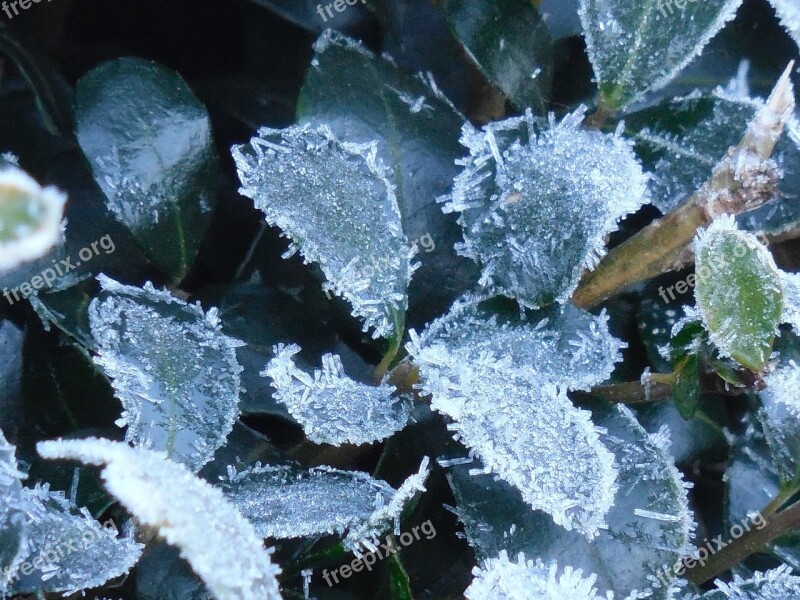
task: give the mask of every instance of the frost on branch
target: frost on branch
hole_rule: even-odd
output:
[[[605,105],[612,110],[620,109],[640,98],[648,91],[660,89],[670,82],[734,16],[742,0],[709,0],[678,2],[668,0],[646,4],[621,0],[580,0],[580,14],[589,55]]]
[[[602,600],[594,586],[596,575],[584,577],[582,571],[567,567],[562,570],[555,562],[547,566],[540,560],[527,560],[521,552],[515,562],[509,559],[506,552],[502,551],[498,558],[487,560],[482,568],[476,567],[473,571],[475,578],[464,594],[468,600]]]
[[[608,317],[604,310],[599,316],[594,316],[569,304],[562,306],[553,306],[537,311],[521,310],[515,302],[501,298],[486,299],[478,296],[468,295],[456,301],[447,314],[431,323],[420,336],[411,331],[412,342],[408,345],[409,353],[425,362],[431,357],[431,361],[454,368],[459,363],[468,364],[482,357],[509,358],[514,369],[529,376],[536,381],[545,381],[575,390],[586,390],[608,378],[617,362],[621,361],[621,351],[626,345],[611,335],[608,329]]]
[[[275,357],[269,362],[262,375],[270,378],[275,389],[275,397],[287,407],[291,415],[302,425],[307,436],[315,443],[337,445],[348,444],[366,444],[385,439],[403,428],[409,422],[412,406],[410,398],[403,396],[393,396],[396,388],[384,382],[377,386],[360,383],[346,376],[339,356],[327,354],[322,357],[322,368],[310,374],[296,367],[292,358],[301,351],[295,344],[287,346],[280,344],[273,348]]]
[[[770,252],[752,235],[738,229],[732,216],[722,215],[696,236],[694,244],[697,279],[695,294],[698,310],[710,338],[723,356],[731,357],[747,368],[757,371],[763,367],[769,358],[783,307],[783,293],[779,271]]]
[[[215,308],[205,314],[198,305],[189,305],[163,291],[156,291],[149,282],[143,289],[120,284],[104,276],[99,276],[105,294],[92,301],[89,310],[91,330],[98,347],[96,362],[112,380],[115,391],[125,408],[118,425],[127,427],[126,440],[144,448],[166,451],[170,457],[196,471],[213,458],[215,451],[223,445],[239,414],[240,375],[242,368],[237,362],[235,350],[241,343],[222,335]]]
[[[315,128],[304,126],[278,130],[262,128],[248,145],[233,147],[232,151],[242,185],[240,192],[254,200],[254,205],[265,214],[268,222],[280,228],[291,241],[286,257],[299,250],[306,262],[318,263],[327,280],[324,289],[347,300],[352,306],[352,314],[364,320],[365,331],[372,327],[376,338],[394,336],[408,304],[407,290],[414,267],[411,263],[411,247],[403,231],[394,186],[390,181],[391,174],[378,157],[376,143],[356,144],[338,141],[326,126]]]
[[[763,407],[758,413],[772,457],[772,467],[777,470],[781,480],[788,485],[792,483],[800,472],[800,401],[797,395],[800,388],[800,369],[792,359],[787,364],[768,374],[764,379],[767,387],[760,394]]]
[[[170,461],[164,453],[132,448],[124,444],[93,438],[82,440],[63,440],[42,442],[37,445],[40,455],[48,459],[69,459],[103,467],[102,476],[109,491],[143,524],[157,529],[167,542],[179,548],[181,554],[218,600],[271,600],[280,598],[277,579],[281,569],[271,563],[270,555],[253,527],[226,498],[221,490],[196,477],[184,465]]]
[[[640,208],[645,201],[647,179],[630,146],[618,133],[611,135],[582,129],[583,109],[559,121],[535,120],[529,111],[525,116],[489,124],[479,131],[466,124],[462,132],[462,143],[470,150],[470,156],[458,162],[465,167],[455,180],[452,194],[442,198],[445,212],[459,212],[465,242],[456,246],[458,252],[477,261],[482,267],[481,284],[491,292],[515,298],[524,306],[535,308],[554,302],[566,302],[573,292],[584,269],[593,268],[605,252],[605,236],[617,229],[619,220]]]
[[[12,164],[0,165],[0,273],[11,270],[25,262],[43,257],[51,248],[63,241],[64,225],[63,217],[66,200],[66,195],[52,187],[43,188],[25,172]]]
[[[68,501],[61,492],[50,492],[47,486],[38,486],[33,489],[23,489],[26,505],[26,526],[29,552],[23,561],[35,567],[32,571],[21,570],[14,575],[12,589],[15,594],[32,594],[38,591],[55,592],[69,595],[84,589],[97,587],[112,579],[128,573],[142,555],[143,545],[135,542],[130,536],[119,537],[115,527],[101,525],[91,516],[86,508],[77,508]]]
[[[12,579],[9,575],[14,573],[19,564],[25,557],[27,550],[27,532],[25,528],[25,513],[26,509],[21,481],[23,474],[19,471],[15,455],[15,448],[7,441],[0,430],[0,597],[6,592]]]
[[[710,591],[701,596],[696,600],[791,600],[800,598],[800,578],[791,574],[791,570],[786,564],[778,568],[762,573],[757,571],[751,578],[745,579],[738,575],[734,575],[733,581],[727,583],[719,580],[715,582],[718,589]]]
[[[291,538],[329,534],[346,535],[344,545],[346,549],[359,551],[361,547],[372,548],[382,533],[394,526],[394,531],[398,533],[400,516],[405,507],[424,487],[428,472],[426,458],[418,473],[411,476],[396,490],[383,481],[374,479],[365,473],[320,467],[304,471],[288,466],[255,466],[240,472],[229,466],[228,479],[223,480],[223,489],[228,497],[254,526],[261,538]]]

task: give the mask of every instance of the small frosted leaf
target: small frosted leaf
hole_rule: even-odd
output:
[[[410,500],[420,491],[424,491],[424,484],[428,474],[426,458],[418,473],[410,477],[396,490],[383,481],[374,479],[365,473],[319,467],[304,471],[288,466],[256,466],[237,473],[235,469],[229,468],[228,478],[223,481],[223,489],[228,497],[254,526],[261,537],[282,539],[329,534],[346,535],[344,542],[345,548],[354,550],[374,544],[382,533],[391,528],[397,529],[401,513]]]
[[[724,215],[718,218],[695,238],[696,276],[695,296],[700,315],[710,338],[724,356],[731,357],[747,368],[757,371],[763,367],[769,358],[783,307],[782,288],[779,272],[769,251],[752,235],[737,229],[732,216]]]
[[[797,0],[769,0],[776,12],[781,24],[799,47],[800,45],[800,2]]]
[[[103,526],[94,519],[85,508],[79,509],[66,500],[61,492],[50,492],[46,486],[37,488],[23,490],[26,503],[26,527],[31,546],[24,562],[33,566],[33,570],[26,574],[27,568],[14,574],[12,589],[15,594],[32,594],[38,591],[59,592],[68,595],[84,589],[97,587],[112,579],[128,573],[138,561],[144,547],[128,536],[119,537],[115,527]]]
[[[470,156],[460,161],[464,168],[455,180],[452,194],[442,198],[445,212],[459,212],[465,242],[456,246],[458,252],[477,261],[482,267],[481,284],[491,292],[515,298],[525,306],[535,308],[554,302],[566,302],[576,287],[583,270],[594,267],[605,252],[605,236],[617,229],[619,220],[640,208],[645,201],[647,180],[628,142],[620,136],[580,129],[583,112],[577,111],[559,123],[534,120],[529,111],[526,116],[489,124],[480,131],[465,124],[461,141],[470,151]]]
[[[52,187],[43,188],[25,172],[11,164],[0,166],[0,273],[9,271],[23,263],[41,258],[52,248],[63,241],[64,225],[63,217],[66,200],[66,195]]]
[[[412,401],[406,396],[394,396],[395,388],[383,381],[378,387],[361,383],[345,376],[340,356],[327,354],[322,357],[322,368],[310,374],[296,367],[293,357],[301,351],[297,345],[278,344],[273,350],[275,356],[268,364],[262,375],[271,379],[275,392],[274,396],[288,408],[290,414],[302,425],[307,436],[315,443],[337,445],[348,444],[366,444],[385,439],[403,428],[408,423],[412,408]]]
[[[270,561],[270,554],[251,524],[242,516],[221,490],[196,477],[184,465],[172,462],[163,453],[131,448],[127,445],[94,438],[82,440],[64,440],[41,442],[36,447],[43,458],[77,460],[87,464],[103,466],[102,477],[109,491],[143,524],[157,529],[167,542],[179,548],[181,554],[219,600],[271,600],[280,598],[277,578],[281,570]]]
[[[778,472],[782,481],[790,485],[800,473],[800,402],[797,393],[800,388],[800,368],[792,360],[769,374],[763,379],[767,387],[760,394],[763,406],[758,415],[764,429],[764,433],[773,458],[772,465]]]
[[[223,445],[239,414],[238,406],[241,368],[237,361],[235,349],[242,344],[220,333],[215,308],[204,314],[199,306],[187,304],[165,292],[156,291],[149,282],[143,289],[120,284],[104,276],[99,276],[105,294],[93,300],[89,308],[90,326],[99,351],[94,360],[111,379],[116,393],[125,408],[118,425],[127,425],[126,440],[144,448],[166,451],[173,460],[184,463],[195,472],[211,460],[216,450]]]
[[[745,579],[735,574],[732,582],[725,582],[716,579],[715,583],[718,589],[710,591],[700,596],[697,600],[797,600],[800,596],[800,577],[791,574],[791,570],[788,566],[784,565],[778,568],[762,573],[757,571],[751,578]]]
[[[800,334],[800,273],[788,273],[781,270],[780,274],[783,290],[783,311],[780,322],[790,324],[795,333]]]
[[[507,553],[503,550],[497,559],[488,559],[482,567],[476,567],[473,571],[475,578],[465,592],[466,600],[602,600],[603,596],[599,596],[594,585],[596,578],[595,574],[584,577],[582,571],[567,567],[562,570],[555,562],[548,566],[538,559],[534,561],[526,559],[524,554],[520,553],[516,562],[509,559]]]
[[[649,91],[663,88],[689,63],[735,14],[742,0],[707,0],[680,2],[669,1],[645,3],[623,0],[580,0],[580,14],[589,55],[605,106],[614,110],[627,106]]]
[[[567,529],[576,529],[591,539],[606,525],[605,516],[612,505],[616,488],[616,472],[613,456],[601,443],[599,433],[590,420],[589,413],[575,407],[563,391],[551,384],[533,382],[515,371],[509,359],[497,360],[490,357],[469,363],[447,364],[447,352],[414,357],[420,369],[422,391],[432,396],[431,407],[455,421],[449,427],[466,446],[483,461],[488,470],[516,487],[530,506],[549,513],[555,522]]]
[[[7,441],[0,430],[0,596],[8,589],[8,584],[13,581],[9,574],[14,572],[24,559],[27,552],[27,541],[28,537],[25,525],[25,512],[27,508],[23,495],[23,488],[21,482],[23,475],[19,470],[15,456],[15,448]]]
[[[347,300],[351,304],[353,314],[364,320],[365,331],[372,327],[376,338],[395,335],[408,303],[407,290],[412,271],[410,245],[403,231],[394,188],[389,179],[390,173],[378,157],[376,144],[355,144],[338,141],[325,125],[315,129],[305,126],[278,130],[263,127],[248,145],[234,146],[232,152],[242,184],[241,193],[254,200],[254,205],[265,214],[268,222],[282,229],[291,242],[287,256],[299,250],[306,261],[318,263],[327,279],[324,289]]]
[[[517,372],[529,375],[532,379],[565,386],[571,390],[586,390],[608,378],[626,345],[612,336],[608,328],[608,316],[603,312],[598,316],[594,316],[569,304],[536,311],[521,311],[515,302],[501,298],[485,299],[478,296],[467,295],[456,301],[447,314],[431,323],[421,335],[411,332],[412,341],[406,346],[410,354],[424,362],[446,362],[453,369],[459,363],[468,364],[484,356],[491,356],[496,359],[507,357]]]

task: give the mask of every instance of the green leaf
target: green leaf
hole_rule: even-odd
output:
[[[549,101],[549,94],[552,83],[552,44],[547,27],[533,3],[528,0],[445,0],[443,7],[451,27],[467,51],[487,77],[498,87],[518,109],[531,108],[539,114],[546,112]]]
[[[619,406],[612,408],[597,404],[593,411],[593,419],[598,426],[609,430],[602,440],[613,454],[620,469],[614,503],[607,516],[607,526],[591,542],[576,532],[557,527],[545,513],[532,510],[522,500],[518,492],[506,484],[486,476],[469,476],[467,467],[456,467],[448,475],[457,499],[457,514],[464,524],[467,538],[480,560],[496,557],[503,549],[513,556],[522,551],[527,556],[597,574],[596,587],[602,592],[612,591],[624,599],[635,590],[643,592],[652,587],[659,569],[666,566],[665,577],[673,577],[670,567],[688,552],[694,525],[688,504],[685,485],[668,452],[668,439],[663,431],[647,435],[627,408]],[[653,598],[666,599],[666,590],[662,587],[653,591]]]
[[[216,188],[217,162],[208,113],[180,76],[159,65],[138,59],[124,58],[102,64],[83,77],[77,85],[75,108],[78,142],[92,169],[96,181],[106,196],[108,208],[131,232],[150,259],[176,282],[183,279],[196,255],[210,218]]]
[[[398,554],[392,554],[388,563],[389,587],[392,600],[413,600],[413,594],[409,577]]]
[[[700,401],[700,394],[699,361],[697,355],[689,355],[678,366],[678,370],[676,379],[673,389],[673,399],[678,410],[683,418],[688,420],[693,417]]]
[[[706,0],[682,2],[671,0],[646,0],[642,2],[630,2],[626,0],[580,0],[580,12],[588,52],[599,85],[602,105],[609,110],[616,111],[639,99],[647,92],[665,86],[697,55],[714,35],[734,16],[742,0]]]
[[[757,371],[763,368],[769,358],[783,307],[782,288],[779,272],[769,251],[753,236],[737,229],[732,217],[722,215],[706,230],[697,235],[694,246],[696,261],[696,282],[695,294],[698,310],[710,338],[723,356],[732,358],[748,369]]]
[[[419,249],[417,259],[421,264],[413,279],[410,291],[409,308],[416,313],[412,325],[421,324],[442,313],[455,298],[473,285],[476,269],[473,262],[456,257],[453,246],[461,237],[461,231],[453,218],[443,214],[436,202],[438,196],[448,191],[457,172],[455,161],[464,153],[457,140],[464,119],[437,90],[432,82],[411,77],[401,71],[390,61],[374,55],[358,43],[328,31],[314,45],[316,52],[306,76],[298,105],[298,122],[302,124],[327,125],[341,139],[360,143],[376,141],[378,156],[392,171],[391,180],[395,187],[404,233]]]

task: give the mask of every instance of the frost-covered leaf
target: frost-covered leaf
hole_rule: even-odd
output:
[[[647,180],[628,143],[618,134],[611,135],[579,128],[584,115],[582,110],[567,116],[562,122],[535,120],[531,114],[488,125],[479,131],[465,124],[461,141],[470,151],[470,156],[462,161],[463,171],[455,180],[452,194],[442,198],[445,212],[460,212],[459,222],[464,229],[464,243],[457,245],[458,252],[473,259],[482,266],[481,284],[491,292],[516,298],[523,305],[535,308],[554,302],[567,302],[584,270],[595,266],[605,252],[605,236],[616,229],[620,219],[640,208],[645,201]]]
[[[63,217],[66,200],[66,195],[52,187],[43,188],[25,172],[11,164],[0,168],[0,273],[7,272],[26,262],[41,258],[52,248],[63,241],[64,226]]]
[[[316,443],[337,445],[370,443],[384,439],[405,427],[410,417],[412,405],[411,399],[403,396],[393,396],[395,387],[385,382],[375,386],[358,382],[346,376],[339,355],[326,354],[322,358],[322,369],[308,373],[296,367],[293,357],[301,351],[298,345],[280,345],[273,349],[275,357],[269,362],[262,375],[271,379],[275,392],[274,396],[288,408],[290,414],[302,425],[307,436]]]
[[[471,57],[488,78],[499,87],[512,103],[519,109],[531,108],[539,113],[543,113],[549,104],[549,94],[552,81],[551,64],[553,59],[552,42],[546,25],[535,6],[526,0],[447,0],[442,6],[453,30]]]
[[[78,81],[76,93],[76,131],[79,144],[91,167],[96,181],[106,196],[108,208],[131,232],[150,258],[175,281],[180,281],[188,270],[196,255],[210,219],[216,186],[217,158],[212,138],[210,121],[206,110],[179,75],[157,64],[135,58],[123,58],[101,64]]]
[[[242,184],[241,193],[253,199],[255,206],[265,214],[268,222],[279,227],[291,241],[286,257],[299,250],[306,262],[317,262],[328,280],[323,287],[326,291],[342,297],[352,305],[352,314],[364,320],[364,329],[374,328],[374,337],[390,337],[402,335],[402,324],[408,301],[407,290],[413,270],[411,260],[412,250],[403,232],[394,186],[388,179],[389,172],[378,157],[376,144],[356,144],[337,140],[325,125],[317,129],[305,126],[278,130],[262,128],[248,145],[234,146],[232,150]]]
[[[26,504],[26,528],[29,541],[28,546],[29,551],[20,569],[13,577],[12,589],[14,593],[58,592],[68,595],[84,589],[97,587],[114,578],[128,573],[138,560],[144,547],[129,536],[120,537],[112,520],[103,525],[93,519],[86,508],[78,509],[67,500],[61,492],[50,492],[47,486],[38,486],[32,489],[24,489],[23,493]]]
[[[783,307],[782,287],[778,269],[769,251],[752,235],[738,230],[732,217],[724,215],[719,217],[704,231],[699,233],[695,239],[696,279],[695,296],[700,315],[712,341],[724,356],[731,357],[745,367],[756,371],[762,368],[769,358]]]
[[[781,24],[799,47],[800,45],[800,2],[797,0],[769,0],[776,12]]]
[[[742,0],[707,0],[680,2],[669,0],[651,0],[643,2],[630,2],[626,0],[580,0],[580,13],[589,56],[592,63],[604,104],[609,109],[616,110],[628,105],[649,91],[663,87],[673,79],[734,16]]]
[[[0,363],[0,430],[13,438],[18,428],[21,417],[21,390],[23,363],[23,346],[25,334],[10,321],[0,320]]]
[[[629,115],[625,121],[626,131],[635,141],[637,154],[652,173],[651,186],[653,204],[665,214],[698,189],[709,177],[713,168],[731,147],[738,144],[763,102],[758,99],[732,95],[720,90],[705,94],[696,93],[686,97],[672,99]],[[800,183],[800,148],[798,144],[800,128],[796,119],[791,118],[786,126],[786,133],[780,137],[772,154],[783,174],[779,187],[781,195],[758,209],[737,216],[737,222],[747,230],[778,234],[800,224],[800,200],[796,191]]]
[[[800,368],[792,360],[769,374],[763,379],[767,387],[759,394],[763,405],[759,415],[772,456],[772,465],[778,472],[782,481],[786,484],[796,481],[800,473],[800,402],[797,395],[800,388]]]
[[[467,365],[487,355],[499,359],[507,357],[517,372],[527,374],[533,381],[542,381],[565,386],[571,390],[586,390],[607,379],[621,358],[621,351],[626,345],[609,334],[608,317],[604,312],[595,317],[571,305],[549,307],[538,311],[522,311],[514,301],[502,298],[485,299],[479,296],[467,295],[455,302],[447,314],[431,323],[420,336],[411,331],[412,342],[408,345],[408,352],[424,363],[428,361],[453,369],[460,363]]]
[[[456,513],[464,524],[467,537],[479,560],[490,559],[504,549],[513,554],[521,553],[598,575],[595,585],[601,593],[614,592],[615,597],[626,598],[635,590],[642,592],[654,586],[656,573],[663,566],[672,566],[689,551],[694,523],[688,507],[687,488],[669,453],[669,441],[664,429],[652,435],[645,432],[627,408],[619,406],[613,408],[599,404],[592,409],[594,422],[608,431],[602,440],[614,457],[619,470],[618,485],[613,504],[606,517],[607,525],[593,541],[556,525],[548,515],[526,506],[517,490],[488,476],[471,476],[466,466],[453,468],[448,476],[457,500]],[[666,598],[662,590],[654,590],[653,599]]]
[[[211,460],[215,452],[224,442],[239,414],[240,368],[234,351],[241,343],[222,334],[215,308],[205,314],[199,306],[187,304],[166,292],[158,291],[149,283],[143,288],[122,285],[104,276],[99,276],[105,293],[91,302],[89,310],[90,326],[99,351],[95,361],[112,380],[114,388],[124,407],[119,426],[127,425],[126,440],[142,447],[164,451],[175,461],[184,463],[195,472]]]
[[[26,509],[21,481],[23,474],[19,471],[15,455],[15,448],[7,441],[0,430],[0,595],[4,594],[12,580],[10,574],[15,572],[20,563],[24,559],[27,552],[28,535],[25,526],[25,513]]]
[[[418,492],[425,490],[424,485],[428,475],[427,458],[418,472],[410,477],[396,490],[383,481],[374,479],[365,473],[321,467],[303,471],[291,466],[255,466],[239,472],[230,467],[227,479],[223,480],[222,487],[228,497],[254,526],[261,538],[291,538],[329,534],[346,535],[344,541],[345,548],[358,551],[362,547],[370,548],[382,533],[393,528],[397,533],[402,511]]]
[[[271,600],[280,598],[277,579],[281,569],[271,563],[270,555],[252,526],[225,497],[223,492],[193,475],[185,466],[171,461],[163,453],[131,448],[125,444],[90,438],[83,440],[64,440],[41,442],[37,447],[43,458],[77,460],[84,463],[103,466],[102,475],[108,489],[142,524],[156,528],[167,541],[181,550],[181,554],[219,600]]]
[[[420,269],[415,273],[410,291],[409,306],[421,323],[442,313],[457,296],[473,286],[477,268],[473,262],[456,256],[453,246],[461,237],[461,230],[453,216],[444,214],[435,199],[449,190],[458,171],[455,160],[463,155],[463,148],[457,141],[464,119],[441,94],[431,78],[413,77],[401,70],[390,59],[374,55],[358,42],[329,31],[322,34],[314,46],[315,54],[307,73],[298,103],[297,116],[299,124],[326,125],[341,139],[361,143],[376,142],[379,159],[392,168],[390,180],[394,184],[405,233],[409,240],[418,240]],[[384,9],[392,11],[392,19],[407,19],[416,36],[420,34],[417,24],[428,26],[431,20],[421,16],[437,11],[424,0],[410,10],[408,5],[386,0]],[[408,48],[405,36],[395,42],[398,49],[405,48],[412,54],[418,47]],[[434,42],[437,52],[443,52],[441,36],[437,36]],[[452,63],[447,61],[445,70],[452,73]]]
[[[546,566],[541,560],[527,560],[521,552],[515,562],[509,559],[506,552],[502,551],[497,558],[487,560],[482,568],[477,566],[473,571],[475,578],[465,592],[465,598],[472,600],[600,600],[605,596],[599,596],[594,585],[597,577],[593,574],[585,577],[580,569],[574,570],[569,567],[562,569],[555,563]]]
[[[735,574],[733,581],[727,582],[719,580],[715,581],[718,589],[710,591],[700,596],[698,600],[800,600],[800,578],[791,574],[791,569],[786,565],[763,573],[757,572],[747,580]]]
[[[795,333],[800,333],[800,273],[788,273],[781,270],[780,275],[783,291],[783,311],[781,317],[781,322],[789,324]]]

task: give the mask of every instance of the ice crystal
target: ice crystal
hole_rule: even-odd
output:
[[[221,334],[215,308],[205,314],[198,305],[190,305],[147,284],[142,288],[123,285],[103,276],[99,276],[105,294],[92,301],[89,310],[91,330],[98,347],[98,355],[95,360],[112,379],[113,386],[124,407],[119,426],[127,425],[126,440],[145,448],[167,451],[171,458],[185,464],[196,471],[213,458],[214,452],[224,443],[239,413],[240,374],[242,370],[236,359],[235,349],[242,344]]]
[[[800,455],[797,451],[800,447],[800,401],[797,397],[797,392],[800,387],[800,369],[794,361],[790,361],[764,378],[767,387],[760,394],[763,405],[759,417],[764,429],[764,433],[773,458],[772,466],[778,470],[781,479],[788,484],[794,480],[800,468]]]
[[[322,368],[310,374],[300,369],[294,364],[293,357],[301,351],[298,345],[279,345],[273,347],[274,357],[268,364],[262,375],[270,378],[275,389],[275,398],[285,404],[292,416],[302,425],[307,436],[316,443],[325,443],[334,445],[351,444],[365,444],[385,439],[403,428],[409,422],[412,406],[411,398],[403,396],[393,396],[395,388],[383,381],[378,387],[361,383],[345,376],[340,356],[327,354],[322,357]]]
[[[278,130],[262,128],[248,145],[235,146],[232,150],[242,184],[241,193],[253,199],[255,206],[265,214],[268,222],[280,228],[291,241],[286,257],[299,250],[306,261],[318,263],[327,279],[324,289],[344,298],[351,304],[353,314],[364,320],[365,331],[373,327],[375,337],[396,335],[397,323],[407,308],[407,289],[413,269],[411,247],[403,231],[394,186],[390,181],[391,173],[377,156],[376,143],[357,144],[338,141],[324,124],[318,128],[307,126]]]
[[[393,526],[397,530],[401,513],[409,501],[420,491],[424,491],[424,484],[428,474],[426,458],[417,474],[410,476],[397,491],[384,481],[374,479],[365,473],[321,467],[303,471],[291,466],[255,466],[240,472],[231,467],[227,479],[223,479],[223,489],[228,497],[253,524],[261,537],[290,538],[328,534],[346,535],[344,542],[345,548],[359,551],[362,547],[373,548],[379,535]]]
[[[574,571],[570,566],[560,570],[556,562],[546,566],[541,560],[527,560],[521,552],[515,562],[509,559],[507,554],[504,550],[496,559],[488,559],[482,568],[476,567],[473,571],[475,578],[464,594],[467,600],[602,600],[603,596],[599,596],[594,586],[596,575],[585,577],[580,569]],[[613,593],[606,598],[613,599]]]
[[[22,263],[43,257],[52,248],[63,240],[64,226],[63,215],[67,196],[53,187],[43,188],[26,173],[12,164],[0,165],[0,273],[13,269]]]
[[[734,16],[742,0],[705,0],[698,2],[677,2],[639,3],[626,0],[580,0],[580,14],[590,60],[606,103],[615,108],[625,106],[638,99],[648,91],[660,89],[670,82]]]
[[[23,475],[19,470],[15,456],[15,448],[7,441],[0,430],[0,597],[7,591],[12,575],[24,559],[27,551],[27,532],[25,526],[25,512],[27,508],[23,499],[23,490],[21,482]]]
[[[529,110],[525,116],[487,125],[480,132],[468,124],[462,130],[462,143],[470,150],[470,156],[458,162],[465,167],[455,180],[452,194],[441,198],[445,212],[460,212],[459,222],[464,230],[464,242],[455,246],[458,252],[477,261],[482,267],[481,284],[491,292],[513,297],[527,307],[536,308],[555,301],[566,302],[576,287],[583,270],[594,267],[605,252],[605,236],[616,229],[621,218],[637,210],[645,201],[647,180],[628,142],[617,133],[605,134],[580,128],[584,113],[582,109],[557,122],[551,117],[549,122],[534,119]]]
[[[184,465],[170,461],[164,453],[132,448],[124,444],[93,438],[81,440],[59,440],[39,443],[37,447],[43,458],[78,460],[86,464],[103,466],[102,475],[108,489],[142,524],[156,528],[167,542],[179,548],[183,556],[219,600],[271,600],[280,598],[277,578],[281,570],[271,562],[270,554],[253,527],[238,511],[221,490],[196,477]]]
[[[800,578],[791,574],[791,570],[788,566],[784,565],[778,568],[762,573],[757,571],[752,577],[745,579],[738,575],[734,575],[733,581],[727,582],[716,580],[717,590],[710,591],[700,596],[698,600],[800,600]]]
[[[697,277],[695,296],[699,313],[711,340],[725,357],[732,357],[751,370],[759,370],[769,357],[783,305],[783,293],[778,269],[770,252],[752,235],[738,229],[732,216],[722,214],[708,228],[697,235],[694,243]]]
[[[26,527],[28,538],[28,553],[23,563],[34,567],[23,568],[13,575],[12,590],[16,593],[35,593],[39,591],[60,592],[67,595],[89,588],[97,587],[114,578],[128,573],[138,560],[144,547],[129,536],[118,537],[118,530],[109,523],[103,526],[94,519],[85,508],[78,509],[67,500],[61,492],[51,492],[46,485],[23,490],[26,506]]]
[[[627,346],[612,336],[608,329],[608,317],[604,311],[598,316],[593,316],[571,305],[555,306],[538,311],[520,311],[515,303],[497,299],[488,300],[479,296],[467,295],[454,303],[448,314],[434,321],[419,336],[412,329],[408,352],[423,362],[433,355],[431,360],[455,368],[458,363],[468,364],[482,357],[509,358],[515,370],[528,376],[534,381],[545,381],[575,390],[586,390],[607,378],[613,370],[615,363],[621,360],[621,350]]]
[[[776,12],[781,24],[789,34],[798,46],[800,46],[800,2],[797,0],[769,0]]]

